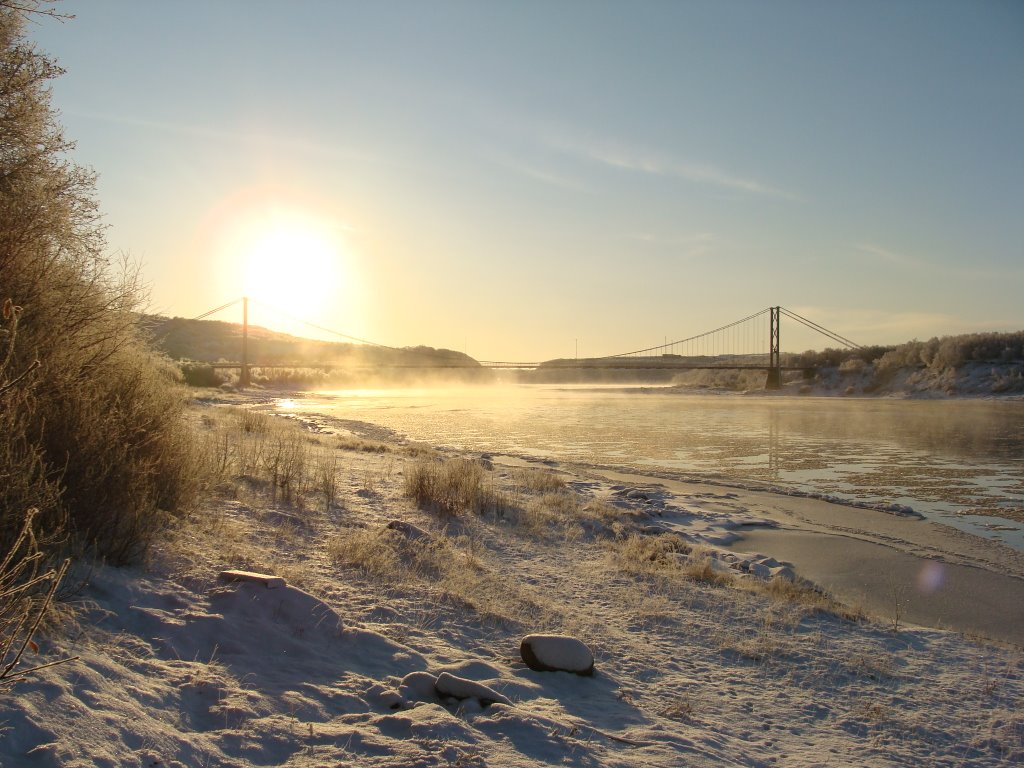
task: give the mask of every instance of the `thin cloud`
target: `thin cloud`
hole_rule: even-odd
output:
[[[493,155],[489,159],[502,168],[551,186],[571,191],[593,194],[594,190],[581,182],[520,161]]]
[[[733,174],[709,164],[693,164],[641,151],[591,142],[548,137],[547,144],[561,151],[615,169],[661,177],[677,178],[694,183],[737,192],[793,201],[800,200],[798,195],[758,180]]]

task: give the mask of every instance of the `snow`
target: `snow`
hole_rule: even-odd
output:
[[[395,443],[390,453],[339,452],[339,503],[328,510],[275,508],[260,498],[224,498],[173,530],[145,565],[124,570],[100,566],[82,572],[76,628],[40,637],[40,661],[74,652],[81,661],[44,670],[0,695],[0,766],[530,766],[542,764],[581,766],[815,766],[1018,765],[1024,758],[1024,664],[1020,648],[937,628],[906,627],[895,633],[885,622],[845,618],[757,591],[752,564],[777,573],[789,567],[769,553],[725,552],[718,545],[752,522],[852,529],[850,511],[807,499],[564,470],[580,503],[602,509],[601,517],[539,533],[500,519],[466,516],[447,522],[421,511],[402,495],[402,472],[415,459]],[[876,512],[877,537],[899,547],[1021,577],[1024,570],[1012,553],[960,541],[943,549],[928,523]],[[635,562],[628,570],[615,557],[628,536],[681,537],[740,586],[689,580],[671,566]],[[437,547],[460,556],[435,572],[419,572],[400,560],[388,573],[340,562],[331,554],[332,541],[361,537],[385,547]],[[578,669],[582,645],[596,660],[593,677],[532,670],[518,655],[524,635],[542,657]],[[251,580],[223,582],[218,575],[229,568],[284,580],[275,590]],[[512,471],[495,455],[489,480],[499,487],[512,481]]]

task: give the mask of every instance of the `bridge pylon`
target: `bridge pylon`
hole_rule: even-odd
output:
[[[239,379],[239,387],[244,388],[250,386],[251,382],[248,360],[248,297],[243,297],[243,318],[241,367]]]
[[[780,306],[770,307],[770,363],[765,386],[765,390],[776,390],[781,388],[782,381],[781,372],[780,337]]]

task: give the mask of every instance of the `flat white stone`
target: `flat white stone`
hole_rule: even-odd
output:
[[[226,570],[219,573],[220,580],[231,582],[250,582],[261,583],[269,589],[274,589],[284,587],[286,583],[284,578],[272,575],[240,570]]]

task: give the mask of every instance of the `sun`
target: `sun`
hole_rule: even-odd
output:
[[[244,288],[247,295],[280,311],[304,320],[319,317],[346,291],[341,282],[342,247],[336,233],[323,222],[302,213],[278,214],[263,221],[255,222],[239,252]]]

